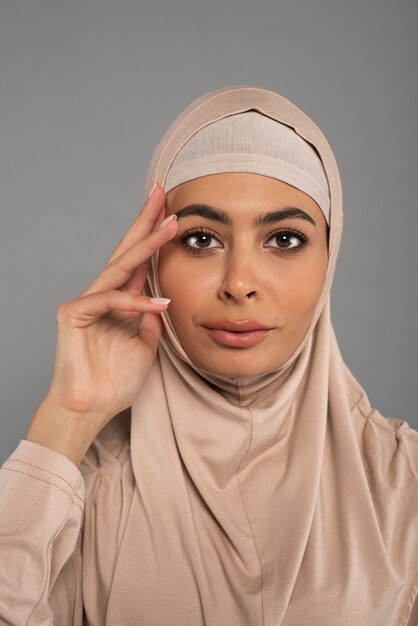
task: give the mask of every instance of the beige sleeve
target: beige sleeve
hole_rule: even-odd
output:
[[[399,626],[418,626],[418,572],[412,589],[402,613],[401,618],[399,622]]]
[[[17,447],[0,469],[0,626],[82,626],[81,571],[81,535],[84,512],[85,488],[84,479],[78,468],[65,456],[40,444],[22,439]]]

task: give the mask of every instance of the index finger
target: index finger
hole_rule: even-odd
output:
[[[154,229],[144,240],[139,240],[133,245],[123,254],[118,257],[112,262],[106,266],[103,270],[93,281],[79,296],[83,296],[110,289],[119,289],[128,283],[136,271],[141,273],[141,265],[149,263],[149,260],[162,245],[174,237],[177,230],[177,217],[174,213],[163,228]],[[145,280],[145,273],[142,278]]]
[[[165,195],[163,188],[157,185],[153,190],[148,199],[143,206],[139,214],[129,228],[117,245],[106,263],[107,267],[113,260],[122,254],[138,241],[146,237],[164,218],[165,211],[164,207]]]

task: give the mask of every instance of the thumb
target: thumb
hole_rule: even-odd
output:
[[[155,357],[160,337],[161,337],[163,329],[163,323],[159,314],[149,312],[145,312],[142,318],[140,327],[138,333],[139,337],[148,345],[151,350],[154,358]]]

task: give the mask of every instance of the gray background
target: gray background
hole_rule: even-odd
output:
[[[160,137],[179,112],[199,94],[228,85],[252,85],[271,89],[288,98],[315,120],[330,141],[340,167],[344,191],[345,231],[332,294],[334,324],[345,361],[367,391],[373,405],[386,416],[407,420],[412,427],[418,428],[416,404],[417,374],[417,250],[418,220],[416,194],[417,168],[417,46],[418,6],[416,0],[213,0],[202,2],[195,0],[0,0],[0,200],[1,204],[0,253],[0,462],[11,453],[25,433],[30,416],[48,389],[53,364],[56,308],[61,301],[72,298],[95,277],[139,209],[147,163]]]

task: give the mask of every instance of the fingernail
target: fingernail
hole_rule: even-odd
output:
[[[148,198],[149,200],[152,195],[157,186],[157,183],[155,183],[150,192],[148,196]]]
[[[177,219],[177,215],[176,214],[172,214],[163,220],[159,226],[158,229],[163,229],[175,219]]]
[[[171,299],[165,298],[151,298],[150,301],[152,304],[161,305],[168,305],[171,301]]]

